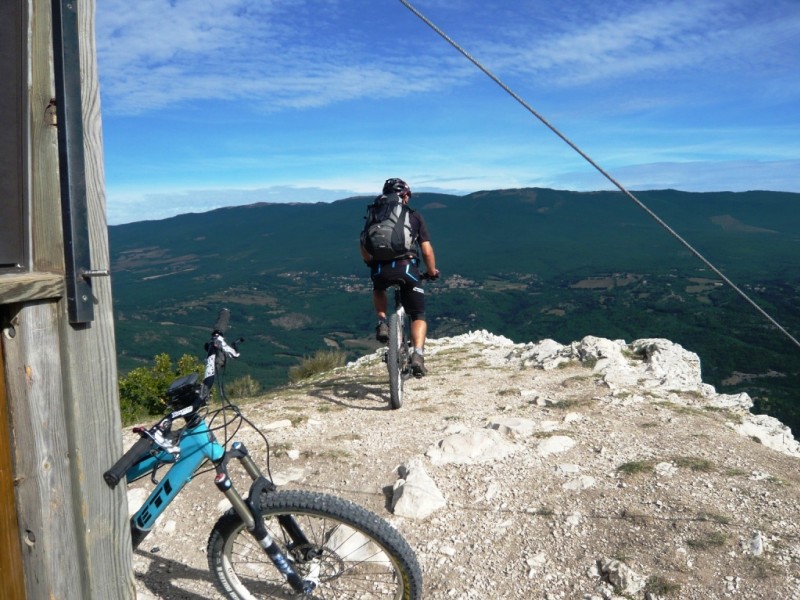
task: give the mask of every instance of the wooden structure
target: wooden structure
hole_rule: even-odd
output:
[[[4,0],[0,6],[0,163],[0,507],[0,596],[5,600],[56,598],[60,600],[122,600],[135,598],[125,487],[111,491],[101,475],[122,453],[110,278],[93,277],[109,267],[98,81],[94,40],[94,0]],[[79,261],[91,261],[89,271]]]

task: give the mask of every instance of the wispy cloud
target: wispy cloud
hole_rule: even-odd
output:
[[[104,99],[108,111],[135,113],[196,100],[244,100],[262,108],[310,108],[350,99],[385,97],[448,89],[481,75],[397,2],[368,0],[346,2],[309,0],[141,0],[134,7],[122,0],[104,0],[98,7],[97,32]],[[535,78],[539,85],[585,86],[601,81],[612,83],[639,77],[668,78],[687,65],[707,72],[745,68],[751,74],[765,68],[781,70],[786,52],[795,52],[800,23],[800,4],[792,0],[781,0],[756,5],[746,0],[681,0],[667,3],[577,2],[554,9],[531,3],[515,3],[512,8],[470,1],[444,8],[436,2],[421,3],[443,19],[442,26],[464,35],[464,44],[503,75]],[[481,18],[481,10],[491,10],[495,19],[489,27]]]
[[[787,53],[796,53],[797,36],[800,31],[800,5],[790,0],[757,5],[743,0],[701,0],[660,3],[575,3],[568,13],[572,18],[547,19],[548,29],[537,29],[537,35],[531,35],[531,25],[542,19],[532,10],[524,25],[512,28],[504,43],[484,42],[484,48],[502,68],[513,72],[544,77],[547,83],[569,86],[582,86],[607,79],[611,83],[629,77],[670,78],[687,67],[707,73],[718,71],[745,71],[752,76],[762,69],[792,68],[794,60],[786,61]]]
[[[453,75],[438,70],[436,65],[408,64],[402,46],[364,29],[351,37],[345,34],[354,28],[348,21],[359,15],[356,11],[343,14],[337,9],[339,3],[308,0],[269,2],[258,0],[187,1],[143,0],[133,12],[129,3],[118,0],[105,0],[98,8],[97,29],[99,61],[107,110],[112,112],[135,113],[196,100],[247,100],[252,106],[308,108],[354,98],[404,95],[443,86]]]
[[[239,206],[267,202],[283,203],[300,202],[328,202],[353,196],[360,193],[344,189],[328,189],[316,187],[286,186],[270,186],[272,187],[245,189],[191,189],[168,192],[135,192],[125,191],[115,194],[116,200],[113,206],[109,207],[108,220],[111,225],[141,220],[158,220],[178,214],[198,213],[228,206]]]
[[[782,161],[742,161],[710,161],[653,163],[627,166],[612,170],[610,174],[629,190],[672,189],[694,192],[729,191],[738,192],[765,189],[756,182],[771,181],[769,189],[800,192],[795,175],[800,167],[800,160]],[[585,191],[603,189],[616,189],[616,186],[597,172],[584,171],[559,174],[548,179],[545,185]]]
[[[270,186],[247,188],[179,189],[168,191],[110,189],[109,194],[115,198],[108,210],[108,222],[112,225],[142,220],[157,220],[180,214],[203,212],[223,207],[245,205],[263,202],[328,202],[354,196],[370,196],[378,192],[380,182],[368,175],[332,182],[340,186],[322,185]],[[726,191],[746,191],[764,189],[800,192],[800,184],[794,174],[800,172],[800,160],[766,161],[737,160],[733,161],[660,162],[631,165],[606,170],[628,190],[665,189],[669,188],[695,192]],[[547,187],[585,191],[618,188],[593,168],[587,166],[579,170],[539,173],[536,168],[517,167],[511,171],[490,166],[479,170],[464,168],[445,177],[435,165],[431,171],[418,170],[403,174],[412,184],[414,190],[462,195],[478,190],[523,187]],[[758,184],[766,181],[772,182],[768,187]],[[398,174],[387,172],[386,177]]]
[[[580,189],[603,184],[574,151],[524,111],[397,0],[142,0],[134,4],[120,0],[103,0],[97,4],[97,42],[103,110],[110,222],[119,222],[147,214],[168,214],[267,199],[302,200],[290,189],[372,192],[382,178],[397,175],[414,180],[418,189],[457,191],[538,185]],[[411,0],[421,10],[607,170],[632,186],[732,189],[762,188],[800,191],[798,136],[800,4],[797,0],[665,0],[575,0],[566,4],[533,0]]]

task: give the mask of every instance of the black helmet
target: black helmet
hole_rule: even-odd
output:
[[[406,193],[410,196],[411,192],[410,188],[406,182],[398,178],[390,178],[385,181],[383,188],[383,194],[397,193],[399,195]]]

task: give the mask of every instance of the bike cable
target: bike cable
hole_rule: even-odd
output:
[[[508,86],[416,8],[407,0],[398,0],[408,9],[506,92],[528,111],[575,151],[602,175],[643,210],[729,286],[741,297],[799,348],[800,342],[760,306],[697,250],[685,240],[631,192],[620,183],[538,112]]]
[[[229,440],[236,436],[244,422],[253,429],[264,442],[266,457],[266,471],[270,480],[272,480],[271,466],[270,461],[270,447],[269,440],[259,427],[242,413],[237,405],[232,403],[226,393],[224,387],[224,368],[218,375],[217,382],[217,386],[220,396],[221,406],[211,418],[209,423],[213,432],[220,429],[224,431],[224,445],[226,448]],[[220,413],[222,416],[222,422],[218,427],[213,427],[213,421]],[[235,429],[229,433],[229,425],[235,421],[236,423]],[[227,415],[230,410],[234,415],[233,419],[229,419]]]

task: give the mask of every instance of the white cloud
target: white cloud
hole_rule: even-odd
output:
[[[146,0],[133,4],[119,0],[104,0],[97,5],[97,33],[108,169],[110,222],[121,222],[150,211],[178,212],[246,202],[237,187],[262,192],[280,184],[373,194],[377,178],[400,173],[421,188],[460,191],[536,185],[587,189],[600,184],[575,152],[519,107],[416,17],[395,0]],[[793,161],[800,155],[795,127],[800,86],[796,42],[800,35],[800,4],[795,0],[754,3],[750,0],[680,0],[654,3],[646,0],[576,0],[570,3],[420,0],[413,3],[585,151],[626,184],[695,190],[698,185],[744,190],[749,172],[755,187],[796,190]],[[134,180],[142,182],[150,191],[126,188]],[[692,160],[703,161],[697,170],[685,165]]]
[[[502,68],[512,72],[542,75],[551,83],[574,86],[623,77],[669,77],[687,67],[706,73],[747,68],[751,75],[766,66],[786,66],[785,55],[795,46],[800,28],[800,4],[785,1],[758,5],[740,0],[712,0],[657,3],[581,3],[572,13],[572,19],[554,21],[553,30],[530,36],[530,20],[505,44],[486,44],[486,48]]]
[[[285,203],[294,202],[329,202],[354,196],[371,196],[379,191],[380,181],[365,177],[361,179],[336,181],[341,187],[326,185],[268,186],[256,188],[180,189],[164,191],[108,189],[108,222],[112,225],[145,220],[157,220],[181,214],[204,212],[227,206],[237,206],[265,202]],[[739,161],[666,162],[632,165],[606,171],[628,190],[676,189],[693,192],[762,190],[800,192],[800,160],[768,161]],[[464,195],[480,190],[504,189],[526,187],[545,187],[583,191],[617,189],[615,185],[587,164],[585,169],[567,172],[538,172],[534,169],[519,167],[512,172],[488,168],[480,172],[465,170],[403,173],[416,192],[434,192]]]
[[[441,87],[458,75],[438,69],[438,65],[409,64],[403,45],[366,31],[359,31],[348,21],[358,16],[357,8],[349,14],[339,14],[336,1],[321,3],[310,0],[267,2],[253,0],[189,1],[145,0],[134,5],[118,0],[104,0],[97,8],[98,51],[105,111],[116,113],[138,113],[195,100],[235,100],[263,108],[289,107],[308,108],[354,98],[402,95]],[[353,37],[346,35],[348,29],[355,29]]]
[[[675,189],[692,192],[730,191],[737,192],[756,190],[800,192],[800,160],[778,161],[752,161],[748,160],[730,161],[666,162],[624,166],[617,169],[607,170],[611,176],[626,188],[632,190]],[[548,178],[548,186],[585,191],[617,188],[595,170],[559,174]]]
[[[198,100],[238,100],[263,109],[317,107],[344,100],[448,89],[479,78],[480,73],[398,3],[375,4],[374,0],[327,1],[311,0],[143,0],[134,4],[120,0],[105,0],[97,5],[97,39],[105,111],[135,113]],[[777,0],[766,5],[743,0],[682,0],[666,3],[598,2],[588,1],[544,7],[537,3],[516,3],[512,8],[468,1],[442,8],[438,2],[423,2],[423,7],[443,17],[442,28],[455,30],[454,37],[499,75],[532,78],[538,86],[587,86],[599,82],[641,77],[664,78],[686,67],[711,73],[721,69],[747,69],[751,74],[765,68],[786,69],[785,56],[794,48],[800,28],[800,5],[793,0]]]
[[[109,189],[107,194],[109,198],[108,221],[111,225],[144,220],[158,220],[181,214],[204,212],[222,207],[246,205],[264,202],[284,203],[297,202],[328,202],[353,196],[360,193],[344,189],[326,189],[318,187],[284,186],[273,186],[262,188],[236,189],[190,189],[169,191],[125,190]]]

